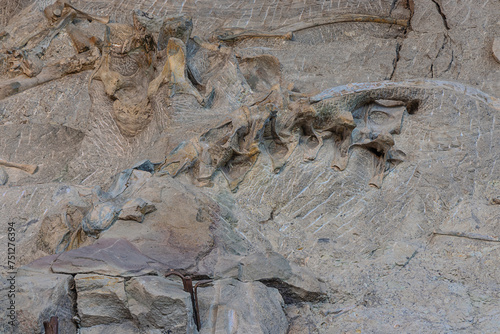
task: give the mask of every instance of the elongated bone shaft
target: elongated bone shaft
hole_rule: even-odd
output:
[[[37,165],[25,164],[10,162],[3,160],[0,159],[0,165],[6,166],[7,167],[11,167],[15,168],[20,169],[30,174],[34,174],[37,171],[38,167]]]

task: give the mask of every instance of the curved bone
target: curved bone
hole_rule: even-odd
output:
[[[399,82],[383,81],[379,82],[353,83],[347,85],[334,87],[312,97],[308,100],[313,104],[320,103],[327,103],[350,110],[375,100],[385,99],[398,100],[408,103],[419,102],[421,96],[425,96],[427,90],[446,90],[465,95],[473,99],[486,104],[495,109],[500,110],[500,99],[483,92],[476,88],[461,83],[450,81],[427,79],[412,79]],[[412,112],[411,107],[409,112]]]
[[[335,17],[321,17],[288,25],[269,31],[248,30],[248,29],[233,27],[219,29],[213,34],[217,39],[224,42],[232,42],[250,38],[281,38],[287,40],[291,40],[293,37],[293,33],[303,30],[325,25],[340,23],[355,22],[365,22],[400,25],[406,28],[409,24],[409,20],[403,19],[396,19],[388,17],[374,15],[352,14],[345,14]]]

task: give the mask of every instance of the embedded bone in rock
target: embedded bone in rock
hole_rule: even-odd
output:
[[[153,71],[151,61],[153,51],[148,49],[148,35],[141,36],[139,28],[120,24],[110,24],[106,34],[105,43],[110,44],[103,53],[101,62],[93,77],[103,82],[105,91],[109,98],[114,99],[113,106],[113,117],[121,133],[126,136],[134,136],[141,132],[151,122],[152,112],[147,93],[148,85],[153,78]]]
[[[257,140],[271,114],[268,106],[255,106],[251,108],[243,107],[238,109],[224,122],[202,134],[199,138],[192,139],[189,143],[183,143],[170,154],[160,167],[160,171],[175,176],[187,166],[192,166],[194,176],[199,185],[207,185],[215,172],[220,168],[227,180],[232,191],[235,189],[255,162],[259,152]]]
[[[18,272],[16,302],[17,327],[1,322],[0,333],[41,332],[44,322],[57,315],[64,333],[206,332],[259,333],[414,333],[449,332],[496,333],[499,328],[500,295],[498,290],[500,174],[499,163],[500,71],[498,46],[500,14],[498,1],[379,0],[295,1],[194,0],[178,1],[87,0],[61,1],[6,0],[0,4],[0,142],[0,241],[15,244],[15,254],[0,252],[0,287],[5,292],[11,272]],[[192,310],[196,305],[176,278],[174,290],[163,276],[174,270],[193,281],[214,280],[198,286],[199,332]],[[0,293],[0,304],[10,305],[8,293]]]
[[[165,18],[161,27],[158,38],[158,49],[161,50],[165,48],[170,38],[172,37],[180,39],[185,45],[191,36],[193,25],[192,18],[184,16],[177,16],[173,17]]]
[[[107,229],[111,227],[116,221],[120,215],[121,209],[117,208],[115,204],[110,202],[104,202],[96,205],[85,217],[82,221],[82,227],[85,232],[90,235],[94,236]]]
[[[204,101],[200,94],[193,85],[186,77],[187,76],[186,61],[186,48],[184,42],[176,38],[172,37],[168,39],[168,43],[166,49],[167,59],[160,75],[151,82],[148,88],[148,96],[156,94],[161,84],[165,82],[171,86],[172,95],[177,92],[193,95],[200,104],[204,104]]]
[[[373,103],[362,107],[353,112],[353,116],[357,127],[353,131],[352,138],[353,146],[358,146],[363,147],[371,151],[374,155],[373,172],[373,176],[370,181],[370,185],[380,188],[383,178],[389,150],[395,145],[393,135],[400,134],[403,120],[403,116],[406,112],[406,108],[403,102],[395,101],[382,101],[378,100]]]

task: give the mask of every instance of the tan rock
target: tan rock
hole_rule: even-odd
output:
[[[263,284],[259,282],[242,282],[232,279],[225,279],[214,282],[213,287],[199,288],[199,293],[200,309],[202,326],[200,334],[217,333],[253,333],[257,334],[270,333],[283,334],[287,333],[288,326],[288,322],[283,310],[283,300],[277,290],[272,288],[268,288]]]
[[[76,289],[78,297],[78,313],[82,327],[89,327],[114,323],[120,323],[132,318],[127,306],[127,297],[125,291],[124,279],[119,277],[114,277],[92,274],[77,274],[75,278]]]
[[[157,330],[162,331],[170,331],[173,333],[183,333],[192,334],[197,333],[193,315],[192,303],[190,294],[184,291],[182,284],[173,281],[163,277],[154,276],[134,277],[126,283],[126,290],[128,298],[128,306],[133,317],[143,331]]]
[[[500,63],[500,37],[495,37],[493,41],[492,48],[493,56],[496,61]]]
[[[152,204],[140,198],[138,198],[131,200],[127,201],[122,207],[121,211],[117,219],[128,220],[133,220],[142,223],[145,215],[152,212],[156,210],[156,207]]]

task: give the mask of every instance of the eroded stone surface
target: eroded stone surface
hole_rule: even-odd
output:
[[[173,333],[196,333],[196,326],[193,317],[193,309],[190,294],[182,290],[182,285],[171,281],[162,277],[140,277],[134,278],[127,282],[126,287],[129,308],[132,315],[143,331],[153,330],[166,331],[170,330]]]
[[[60,255],[52,264],[52,269],[54,272],[71,274],[86,273],[107,274],[115,276],[121,275],[126,277],[131,276],[138,276],[153,272],[156,270],[153,266],[157,264],[154,260],[144,255],[128,241],[121,239],[101,239],[92,245],[66,252]]]
[[[1,281],[6,283],[2,285],[2,302],[10,305],[7,298],[9,289],[15,291],[15,307],[17,311],[16,326],[11,326],[6,321],[2,321],[1,327],[3,332],[10,333],[40,333],[44,321],[48,321],[53,316],[57,316],[59,320],[59,331],[69,333],[76,333],[77,327],[73,320],[75,312],[76,295],[74,291],[74,280],[72,276],[68,275],[45,274],[35,273],[20,273],[16,275],[3,276]]]
[[[78,297],[78,313],[82,327],[91,327],[101,325],[116,323],[121,323],[132,318],[127,306],[127,297],[125,291],[125,283],[123,278],[91,274],[77,274],[75,278],[76,289]]]
[[[268,288],[260,282],[248,282],[246,283],[231,279],[220,280],[215,282],[213,287],[199,289],[200,303],[200,307],[202,311],[202,320],[203,326],[200,333],[227,332],[244,333],[286,333],[288,328],[288,323],[282,308],[283,306],[283,301],[278,291],[272,288]],[[239,298],[239,296],[247,296],[244,298]]]
[[[419,0],[397,1],[342,0],[333,2],[193,1],[168,2],[79,0],[71,4],[7,0],[0,8],[0,49],[11,50],[0,54],[0,160],[39,167],[33,175],[17,167],[3,167],[9,176],[6,185],[0,185],[0,224],[16,223],[17,266],[57,252],[19,270],[20,275],[50,274],[51,266],[79,276],[95,270],[100,275],[123,275],[113,279],[126,280],[172,268],[203,278],[216,278],[215,287],[227,287],[227,295],[212,288],[203,289],[205,312],[214,304],[222,311],[203,323],[211,329],[245,328],[244,332],[283,330],[287,325],[272,298],[280,297],[255,279],[279,288],[285,303],[291,333],[374,332],[494,332],[498,327],[498,246],[498,223],[499,184],[498,163],[499,66],[495,58],[500,18],[497,2]],[[92,250],[91,259],[73,249],[105,241],[106,237],[128,239],[131,244],[116,249],[131,255],[115,258],[108,250],[103,258]],[[96,325],[83,330],[105,333],[139,330],[137,320],[127,318],[120,323]],[[119,219],[92,219],[92,229],[82,229],[82,220],[96,208],[115,208]],[[135,204],[141,198],[158,209],[143,215]],[[250,306],[243,306],[248,291],[258,292]],[[153,290],[155,278],[141,282],[145,292]],[[149,306],[136,312],[143,319],[155,309]],[[309,299],[325,283],[326,295]],[[232,300],[224,307],[216,299],[230,296]],[[249,281],[226,284],[228,277]],[[260,321],[249,321],[248,314],[259,316]],[[3,251],[0,263],[8,263]]]

